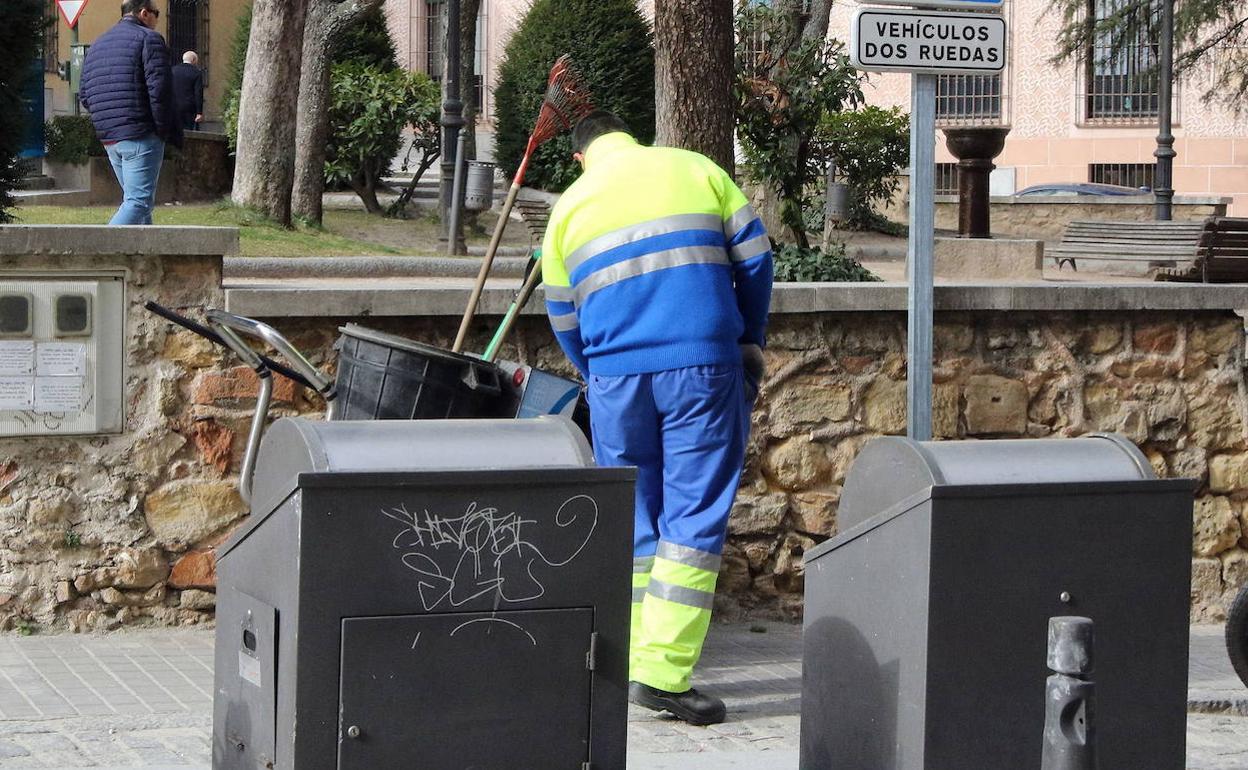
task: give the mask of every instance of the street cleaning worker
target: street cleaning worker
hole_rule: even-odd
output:
[[[759,219],[729,175],[706,157],[681,149],[640,146],[619,117],[599,110],[579,121],[572,133],[574,156],[585,170],[554,205],[544,239],[542,265],[549,318],[562,348],[587,382],[595,457],[600,466],[637,466],[629,700],[700,726],[720,722],[726,714],[722,700],[690,688],[690,673],[699,659],[708,627],[730,509],[739,483],[749,429],[750,408],[757,391],[773,275],[770,241]]]

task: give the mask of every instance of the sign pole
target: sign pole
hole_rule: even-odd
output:
[[[933,292],[935,152],[935,99],[937,75],[918,73],[912,75],[911,94],[910,156],[911,163],[909,223],[907,259],[909,286],[908,296],[907,375],[908,437],[922,441],[932,440]]]

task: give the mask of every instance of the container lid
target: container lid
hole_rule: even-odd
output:
[[[490,366],[493,365],[473,356],[457,353],[396,335],[372,329],[355,324],[346,324],[338,330],[345,335],[377,344],[402,350],[426,357],[439,357],[477,366]]]
[[[302,473],[353,472],[389,472],[447,470],[524,469],[593,466],[592,452],[582,432],[569,419],[553,416],[526,419],[377,420],[369,421],[313,421],[302,418],[286,418],[276,421],[265,433],[258,455],[253,486],[252,513],[267,514],[292,492]]]
[[[843,490],[838,511],[838,526],[842,532],[932,487],[984,485],[1060,484],[1155,479],[1156,475],[1146,457],[1128,439],[1116,434],[1091,434],[1082,438],[920,442],[900,437],[882,437],[867,444],[852,465]]]

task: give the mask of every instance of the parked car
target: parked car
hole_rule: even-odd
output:
[[[1016,193],[1019,197],[1048,196],[1087,195],[1096,196],[1130,196],[1149,195],[1153,191],[1146,187],[1135,188],[1125,186],[1095,183],[1051,183],[1030,186]]]

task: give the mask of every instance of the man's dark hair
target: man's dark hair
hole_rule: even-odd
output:
[[[583,153],[594,140],[600,136],[608,133],[617,132],[632,133],[627,124],[620,118],[609,111],[597,110],[588,114],[575,125],[572,132],[572,143],[574,152]]]
[[[121,6],[121,12],[123,16],[136,14],[142,10],[152,8],[152,0],[124,0]]]

